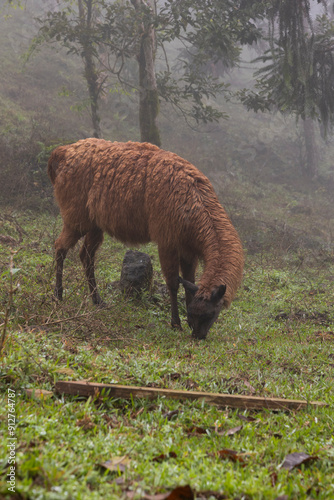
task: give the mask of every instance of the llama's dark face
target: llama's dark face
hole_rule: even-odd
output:
[[[187,310],[188,322],[189,325],[192,329],[192,336],[197,339],[205,339],[209,330],[217,319],[220,312],[223,306],[223,299],[226,289],[226,285],[221,285],[213,290],[210,299],[205,299],[200,296],[195,296],[198,288],[196,285],[191,284],[182,279],[182,283],[187,291],[194,295],[193,299],[188,306]]]

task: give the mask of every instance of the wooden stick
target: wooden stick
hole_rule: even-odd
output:
[[[304,400],[294,400],[237,395],[224,394],[193,391],[187,391],[119,385],[87,382],[83,381],[57,381],[55,386],[58,393],[86,396],[99,396],[103,390],[103,395],[113,398],[119,398],[128,399],[132,397],[153,399],[162,396],[168,398],[196,400],[203,400],[210,404],[215,404],[221,406],[228,406],[233,408],[252,409],[263,409],[280,410],[284,411],[289,410],[297,410],[309,407],[322,407],[328,404],[321,402],[308,402]]]

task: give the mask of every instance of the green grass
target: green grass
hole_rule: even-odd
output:
[[[16,215],[2,217],[2,233],[16,240],[14,263],[13,286],[18,287],[13,298],[0,372],[1,403],[0,498],[10,498],[7,487],[9,435],[7,397],[8,387],[16,392],[16,499],[138,499],[189,484],[198,498],[219,498],[219,493],[227,498],[274,499],[284,494],[289,499],[334,498],[334,376],[334,313],[334,258],[328,253],[327,260],[292,254],[248,256],[243,285],[231,309],[222,314],[204,342],[191,340],[181,293],[180,302],[183,332],[169,328],[170,314],[168,297],[155,290],[154,297],[145,296],[141,300],[125,299],[112,283],[118,280],[126,247],[107,238],[99,252],[97,274],[101,294],[109,307],[102,311],[90,305],[77,248],[66,259],[64,279],[65,297],[61,304],[55,302],[52,293],[54,279],[53,242],[60,228],[60,220],[50,216]],[[54,394],[50,397],[28,396],[27,389],[54,391],[55,381],[67,379],[194,390],[324,401],[329,406],[287,413],[269,411],[245,412],[212,406],[199,402],[183,402],[161,398],[154,401],[135,399],[129,401],[100,397],[95,400]],[[10,247],[4,243],[0,248],[0,283],[1,322],[8,303]],[[318,458],[290,471],[280,467],[286,455],[293,452],[303,452]],[[128,459],[126,471],[107,471],[98,464],[123,455]],[[218,452],[224,448],[233,449],[243,457],[244,463],[221,460]],[[155,245],[149,245],[143,249],[153,256],[156,283],[163,283]],[[218,433],[241,425],[242,429],[229,437]],[[177,456],[158,462],[154,458],[173,451]],[[206,429],[205,435],[189,432],[194,425]],[[169,419],[167,413],[175,410],[179,412]],[[255,417],[253,421],[242,420],[245,415]]]

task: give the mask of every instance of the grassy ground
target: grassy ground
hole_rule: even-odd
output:
[[[52,245],[61,224],[54,216],[19,215],[12,213],[2,217],[0,272],[1,334],[9,299],[12,275],[13,303],[10,309],[6,344],[2,354],[0,379],[1,403],[0,498],[37,499],[122,499],[159,498],[158,494],[189,484],[198,499],[289,499],[334,498],[334,379],[333,375],[334,361],[334,258],[329,252],[311,260],[309,254],[257,254],[248,257],[243,285],[231,309],[222,315],[205,342],[191,340],[182,305],[183,333],[169,328],[170,315],[168,298],[158,287],[153,296],[137,300],[123,298],[112,283],[118,280],[125,247],[107,238],[99,254],[97,275],[101,294],[110,307],[99,311],[90,304],[77,250],[71,252],[66,262],[64,281],[66,290],[64,303],[56,303],[52,296],[54,273]],[[89,399],[52,394],[56,381],[72,379],[167,388],[315,400],[328,403],[327,407],[287,413],[269,411],[245,412],[193,402],[180,402],[162,398],[155,401]],[[15,410],[15,494],[7,490],[11,464],[9,414]],[[281,466],[286,456],[294,452],[305,453],[315,458],[290,470]],[[163,283],[155,246],[143,248],[153,257],[156,283]],[[118,462],[115,472],[100,466],[108,460]],[[14,250],[12,274],[8,272],[11,246]],[[221,451],[226,449],[236,451],[234,457]],[[51,393],[39,394],[40,388]]]

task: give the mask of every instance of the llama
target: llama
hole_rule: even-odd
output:
[[[204,339],[223,307],[229,307],[241,282],[244,262],[242,245],[236,231],[219,201],[209,180],[192,164],[173,153],[165,151],[152,144],[132,142],[122,143],[89,138],[70,145],[57,147],[51,154],[48,164],[48,171],[63,221],[62,231],[55,243],[56,255],[56,278],[55,295],[61,301],[63,292],[62,279],[64,260],[69,249],[73,247],[82,236],[84,240],[80,252],[80,258],[84,267],[93,304],[103,304],[97,289],[94,271],[94,256],[102,242],[104,232],[120,241],[132,245],[142,244],[152,241],[157,243],[160,262],[170,296],[172,326],[181,329],[177,300],[178,285],[182,283],[185,289],[188,322],[194,338]],[[195,273],[199,258],[204,262],[204,270],[198,285],[195,285]],[[180,268],[183,278],[179,277]]]

